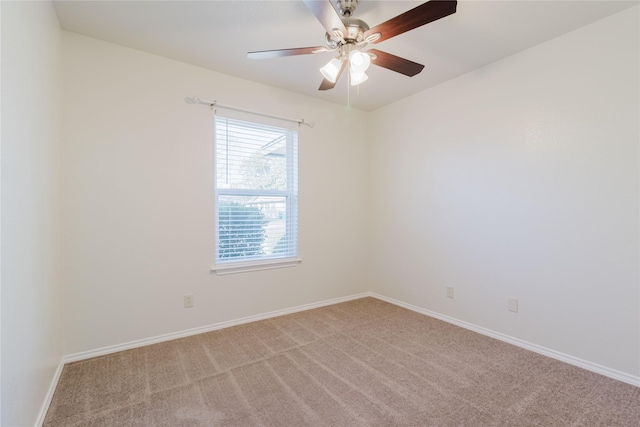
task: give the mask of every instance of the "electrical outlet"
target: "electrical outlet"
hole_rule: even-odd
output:
[[[508,298],[508,310],[512,312],[518,312],[518,299],[516,298]]]
[[[192,308],[194,304],[193,301],[193,294],[185,294],[184,297],[184,307],[187,308]]]
[[[454,287],[452,286],[448,286],[447,289],[447,297],[450,298],[454,298]]]

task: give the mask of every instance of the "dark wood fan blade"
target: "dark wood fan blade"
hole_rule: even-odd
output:
[[[326,48],[321,46],[315,47],[308,47],[300,48],[282,49],[250,52],[247,54],[248,58],[253,59],[266,59],[282,57],[318,53],[326,52],[328,50]]]
[[[332,82],[324,78],[318,90],[322,91],[331,89],[335,87],[337,81],[336,79],[336,82]]]
[[[330,0],[316,1],[318,0],[304,0],[304,2],[324,27],[326,31],[329,35],[333,35],[333,29],[339,29],[344,36],[348,33],[338,13],[334,8]]]
[[[319,88],[320,91],[328,90],[334,88],[336,84],[344,70],[346,66],[348,61],[344,60],[341,67],[338,72],[335,83],[330,81],[325,78],[322,82]]]
[[[423,71],[424,65],[375,49],[370,49],[366,52],[376,54],[376,58],[371,58],[371,63],[376,65],[405,75],[411,77]]]
[[[432,0],[393,18],[372,28],[364,33],[365,37],[376,33],[380,33],[381,37],[371,43],[378,43],[444,17],[456,12],[457,1],[448,1]]]

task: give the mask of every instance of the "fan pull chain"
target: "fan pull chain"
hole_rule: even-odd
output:
[[[351,74],[350,69],[348,73],[347,90],[347,109],[350,109],[350,96],[351,78]]]

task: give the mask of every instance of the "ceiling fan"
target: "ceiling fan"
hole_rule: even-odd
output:
[[[326,30],[324,46],[270,50],[249,52],[248,57],[252,59],[262,59],[329,52],[337,52],[337,56],[319,70],[324,78],[318,90],[332,89],[348,64],[349,66],[349,79],[352,85],[357,85],[367,80],[366,71],[371,63],[411,77],[423,71],[424,65],[375,49],[362,50],[368,45],[378,43],[452,14],[456,12],[457,1],[439,0],[431,0],[374,27],[370,28],[366,22],[351,17],[358,4],[358,0],[336,0],[337,11],[331,0],[302,0]]]

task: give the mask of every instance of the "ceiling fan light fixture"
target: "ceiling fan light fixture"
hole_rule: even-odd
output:
[[[337,58],[333,58],[324,66],[319,69],[324,78],[328,80],[333,83],[335,83],[339,73],[342,65],[342,61]]]
[[[368,78],[367,74],[364,72],[353,72],[353,70],[350,74],[350,79],[352,87],[353,86],[358,85],[366,81]]]
[[[369,55],[358,50],[353,50],[349,55],[349,59],[351,72],[356,74],[363,73],[367,70],[371,63],[371,59]]]

